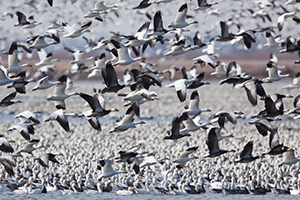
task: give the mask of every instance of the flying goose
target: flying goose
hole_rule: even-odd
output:
[[[270,155],[277,155],[281,154],[285,152],[290,148],[286,146],[282,143],[280,145],[279,140],[278,128],[274,128],[271,132],[269,138],[269,145],[270,149],[269,152],[265,153],[262,154],[265,155],[267,154]]]
[[[106,62],[106,58],[105,53],[100,54],[102,55],[96,57],[94,63],[94,67],[93,65],[90,69],[90,72],[87,77],[89,78],[93,78],[92,77],[101,75],[101,70],[105,68]]]
[[[80,28],[76,30],[74,29],[70,26],[64,26],[64,27],[68,32],[68,34],[64,35],[64,37],[69,38],[76,38],[82,35],[87,32],[91,32],[90,31],[88,28],[91,26],[92,22],[93,21],[90,21],[88,22],[80,27]]]
[[[186,98],[186,95],[187,85],[193,81],[191,78],[190,80],[184,79],[180,79],[178,80],[177,80],[170,84],[166,85],[166,87],[175,87],[176,92],[178,97],[181,102],[184,102]]]
[[[293,18],[294,21],[296,21],[300,19],[295,15],[298,13],[294,12],[287,12],[289,13],[285,13],[281,15],[277,18],[277,26],[279,31],[281,31],[283,27],[285,20],[289,18]]]
[[[17,130],[25,139],[29,141],[30,139],[30,134],[34,134],[35,133],[34,130],[35,130],[33,124],[28,124],[21,122],[19,122],[19,123],[8,128],[7,131]]]
[[[209,74],[212,76],[216,75],[217,77],[224,76],[225,76],[227,72],[226,67],[227,64],[224,62],[222,62],[218,61],[215,66],[217,66],[213,69],[215,69],[215,71]]]
[[[215,131],[209,131],[208,136],[206,142],[207,145],[209,150],[209,155],[205,157],[216,157],[221,155],[225,153],[232,152],[234,152],[234,150],[229,151],[227,150],[222,150],[220,149],[218,144],[219,140],[218,139]]]
[[[193,147],[186,149],[179,157],[179,158],[172,160],[173,163],[177,163],[179,164],[175,167],[179,169],[183,168],[186,163],[187,162],[191,160],[199,158],[196,156],[189,156],[190,154],[195,152],[198,148],[199,147]]]
[[[196,24],[199,22],[195,21],[187,22],[185,21],[187,13],[188,7],[186,2],[185,4],[184,4],[180,7],[176,16],[175,21],[168,25],[168,28],[183,28],[192,24]]]
[[[122,120],[116,124],[118,125],[114,127],[114,128],[109,131],[109,133],[118,132],[122,132],[128,130],[130,128],[134,128],[139,124],[145,124],[145,122],[140,120],[135,122],[134,120],[134,116],[136,112],[136,105],[134,104],[132,104],[127,110]]]
[[[0,86],[2,86],[10,83],[15,81],[15,79],[9,78],[8,75],[6,68],[2,65],[0,63]]]
[[[201,124],[199,123],[197,118],[193,118],[195,119],[193,120],[188,116],[187,112],[184,112],[181,116],[182,123],[184,124],[184,128],[178,131],[184,133],[192,131],[196,131],[201,128],[205,127],[209,124],[211,123],[209,122]],[[199,112],[197,115],[199,116]]]
[[[147,38],[150,22],[146,22],[138,29],[137,34],[136,32],[134,36],[126,36],[126,37],[128,40],[125,45],[125,47],[138,47],[151,40],[153,39],[150,37]]]
[[[201,67],[202,67],[207,64],[208,65],[214,69],[217,67],[216,64],[211,57],[211,56],[204,54],[206,55],[202,55],[193,59],[194,63],[196,64],[196,63],[201,65]]]
[[[16,96],[17,92],[13,92],[11,93],[5,97],[0,101],[0,107],[5,107],[10,106],[16,103],[22,103],[22,101],[20,100],[13,101],[13,100]]]
[[[5,135],[0,134],[0,151],[7,153],[13,153],[14,151],[13,147],[11,145],[8,140],[3,136]]]
[[[181,117],[175,117],[172,121],[172,126],[171,131],[168,131],[168,135],[163,138],[163,140],[177,140],[183,137],[190,136],[192,136],[186,132],[180,132],[180,125],[182,121]]]
[[[40,124],[40,122],[37,116],[35,115],[40,112],[37,111],[33,112],[32,112],[28,110],[24,111],[14,116],[14,118],[16,118],[20,119],[21,122],[27,123],[31,123]]]
[[[110,41],[116,49],[117,51],[118,62],[117,60],[114,64],[113,62],[113,66],[122,65],[127,65],[140,60],[143,58],[141,57],[133,58],[129,55],[128,48],[119,42],[115,40],[111,39]]]
[[[220,141],[226,138],[233,137],[234,137],[233,134],[223,135],[221,135],[221,128],[213,126],[208,126],[207,132],[209,136],[210,132],[214,132],[217,136],[218,141]]]
[[[282,40],[278,37],[274,38],[274,36],[270,33],[272,32],[266,31],[266,35],[267,43],[264,44],[264,47],[277,47],[281,45],[284,41]]]
[[[212,6],[216,4],[218,4],[218,2],[214,2],[210,4],[207,3],[207,0],[197,0],[198,7],[193,10],[204,10],[211,7]]]
[[[271,62],[268,62],[267,65],[267,69],[266,69],[268,72],[268,77],[263,79],[263,81],[267,82],[271,82],[278,81],[282,79],[290,76],[290,74],[284,74],[282,75],[280,70],[277,69],[275,65]]]
[[[14,24],[14,26],[20,26],[24,28],[33,28],[38,25],[42,23],[38,23],[34,20],[34,16],[32,15],[28,17],[28,21],[26,18],[27,18],[22,12],[18,11],[17,10],[16,14],[18,18],[18,23]]]
[[[222,35],[218,35],[216,41],[225,42],[232,40],[235,36],[235,34],[231,33],[229,33],[228,26],[226,23],[227,22],[221,21],[220,20],[221,34]]]
[[[64,75],[60,77],[58,81],[60,82],[58,83],[57,83],[55,87],[54,93],[53,95],[49,95],[47,98],[48,101],[54,101],[56,109],[66,109],[65,100],[66,99],[70,97],[78,94],[79,93],[75,92],[68,94],[65,93],[67,77],[68,76]]]
[[[10,176],[14,176],[13,166],[14,167],[16,166],[16,162],[13,157],[12,155],[8,154],[4,154],[0,156],[0,163],[4,166],[5,170],[9,175]]]
[[[87,18],[93,18],[101,22],[105,21],[104,20],[101,16],[101,13],[97,11],[90,11],[82,17]]]
[[[28,142],[30,143],[25,144],[21,149],[17,151],[17,154],[20,154],[22,152],[32,154],[33,152],[34,151],[45,147],[42,145],[38,147],[36,147],[32,146],[38,143],[39,143],[40,140],[36,139],[33,139]]]
[[[106,87],[102,89],[101,93],[110,92],[117,92],[125,87],[125,85],[120,85],[118,82],[117,75],[113,66],[110,61],[108,63],[107,61],[105,68],[101,70]]]
[[[185,39],[182,39],[172,45],[171,50],[165,53],[164,52],[164,56],[175,56],[183,54],[189,51],[194,50],[194,48],[189,46],[190,47],[185,47]]]
[[[202,110],[199,108],[199,95],[197,90],[194,90],[191,95],[189,105],[186,107],[184,112],[185,112],[189,115],[194,116],[198,114],[201,114],[203,112],[211,112],[211,110],[210,109],[206,109]]]
[[[212,118],[215,118],[219,119],[217,120],[220,127],[220,128],[224,128],[225,122],[226,117],[232,124],[236,124],[237,120],[236,122],[236,117],[234,112],[227,111],[221,110],[223,111],[220,111],[212,116]]]
[[[280,164],[279,165],[280,168],[282,165],[291,165],[296,163],[300,161],[300,159],[296,157],[295,158],[294,149],[290,149],[288,150],[284,153],[284,161]]]
[[[240,160],[234,162],[237,163],[246,163],[251,162],[259,158],[259,156],[254,156],[254,157],[252,156],[253,148],[253,141],[250,141],[244,146],[243,150],[240,154]]]
[[[167,158],[158,159],[153,155],[155,154],[151,153],[149,154],[145,157],[144,158],[142,162],[141,162],[139,167],[142,168],[149,166],[154,165],[158,163],[163,164],[166,159],[169,159]]]
[[[53,57],[53,53],[51,52],[47,54],[45,50],[42,49],[38,51],[38,55],[39,55],[40,62],[36,63],[35,66],[41,66],[50,65],[55,62],[59,62],[61,60],[57,59],[52,59]]]
[[[97,93],[93,96],[91,96],[87,94],[80,92],[79,95],[82,98],[89,104],[92,109],[92,111],[88,116],[87,114],[88,119],[90,117],[102,117],[114,111],[118,111],[119,110],[115,108],[108,110],[107,110],[104,108],[102,106],[99,100],[101,100],[98,98],[101,98],[101,95]]]
[[[48,122],[52,120],[52,121],[56,120],[65,131],[68,132],[70,131],[68,119],[67,120],[68,114],[63,111],[63,109],[59,109],[54,112],[48,117],[44,119],[44,122]]]
[[[149,35],[162,36],[168,32],[168,30],[164,29],[163,24],[162,16],[161,15],[161,11],[156,11],[155,15],[154,13],[153,22],[153,33],[152,33]]]
[[[32,67],[32,65],[28,64],[19,65],[18,57],[17,52],[17,48],[18,46],[16,41],[14,41],[10,46],[8,53],[8,66],[7,73],[10,74],[17,75],[19,71],[25,67]]]
[[[167,69],[163,70],[162,72],[163,74],[168,73],[169,77],[169,80],[172,81],[173,81],[173,80],[175,76],[176,71],[179,71],[179,67],[178,69],[175,65],[173,65]]]
[[[96,3],[95,2],[93,9],[92,7],[91,11],[96,11],[102,13],[100,12],[104,12],[110,9],[117,8],[119,7],[117,5],[107,6],[105,5],[104,1],[100,1]]]
[[[124,173],[128,173],[125,171],[115,171],[112,167],[112,161],[110,160],[103,160],[102,164],[102,170],[101,168],[102,173],[98,179],[98,181],[100,181],[104,178],[108,178],[118,174]],[[101,165],[101,162],[100,163]]]
[[[248,123],[250,124],[254,124],[257,130],[261,135],[265,137],[266,136],[267,136],[269,131],[271,134],[274,130],[274,129],[270,121],[266,118],[262,117],[257,120],[253,121],[249,121]]]
[[[53,34],[49,34],[51,35],[39,35],[35,37],[31,38],[33,39],[33,43],[27,48],[31,49],[35,49],[39,50],[47,47],[51,45],[54,45],[60,43],[60,41],[59,37],[58,37]],[[46,42],[45,39],[46,37],[49,38],[53,39],[53,41],[51,42]]]
[[[59,83],[59,81],[55,82],[51,82],[50,83],[49,78],[50,77],[46,76],[44,77],[37,81],[37,82],[36,86],[32,88],[32,91],[40,90],[44,90],[49,88]]]
[[[46,167],[48,168],[49,166],[49,161],[51,161],[51,162],[59,164],[59,162],[56,158],[56,155],[51,153],[48,153],[44,154],[41,156],[37,158],[34,159],[37,160],[41,166]]]

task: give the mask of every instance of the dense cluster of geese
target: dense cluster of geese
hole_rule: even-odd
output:
[[[285,110],[283,100],[293,96],[279,93],[269,94],[263,88],[292,75],[280,73],[285,67],[280,65],[275,53],[271,54],[270,58],[266,63],[268,77],[260,79],[243,72],[241,66],[235,60],[227,64],[219,59],[214,47],[215,43],[241,44],[247,49],[251,49],[258,40],[256,34],[265,35],[267,43],[262,45],[266,48],[280,48],[279,52],[286,53],[300,52],[300,41],[289,36],[284,39],[273,35],[285,29],[284,23],[293,23],[297,25],[300,21],[295,11],[290,12],[287,8],[290,4],[297,6],[298,0],[278,1],[267,0],[255,2],[253,9],[248,11],[252,17],[263,24],[267,20],[272,21],[274,17],[270,12],[274,7],[282,9],[275,26],[262,27],[261,24],[255,29],[243,30],[242,26],[237,33],[228,31],[236,19],[229,21],[219,20],[221,34],[211,37],[208,43],[203,43],[199,30],[193,34],[185,28],[197,25],[198,21],[191,19],[198,17],[188,15],[189,9],[195,12],[209,12],[219,16],[222,11],[213,7],[222,5],[223,1],[212,2],[204,0],[184,2],[176,8],[177,13],[174,21],[165,27],[163,19],[164,13],[158,8],[170,5],[175,6],[173,0],[144,0],[131,7],[126,6],[126,10],[138,10],[148,18],[134,34],[111,32],[110,36],[95,42],[82,35],[92,31],[92,24],[104,22],[108,13],[121,13],[125,6],[123,1],[113,5],[103,1],[96,2],[83,17],[92,19],[75,30],[67,22],[53,22],[43,34],[31,36],[24,41],[11,41],[8,49],[3,53],[7,55],[7,66],[0,65],[0,80],[1,92],[6,95],[0,102],[2,113],[6,107],[13,109],[21,104],[23,111],[13,116],[21,121],[10,125],[0,136],[0,162],[3,168],[0,178],[0,191],[4,194],[35,194],[59,191],[63,194],[74,194],[81,192],[92,194],[100,194],[104,192],[115,192],[120,195],[137,194],[198,194],[210,191],[225,194],[264,194],[271,192],[278,194],[300,194],[299,158],[295,156],[296,146],[280,143],[280,137],[285,138],[280,121],[292,122],[300,117],[300,96],[296,96],[293,101],[294,110]],[[166,59],[201,49],[205,53],[190,62],[215,69],[210,75],[220,79],[219,85],[232,84],[235,90],[245,90],[244,96],[253,108],[259,104],[264,105],[264,109],[247,119],[248,114],[240,111],[220,110],[205,118],[202,113],[211,113],[212,109],[200,109],[198,87],[212,88],[209,82],[203,80],[205,76],[204,72],[198,73],[197,65],[189,69],[172,66],[164,71],[159,71],[143,57],[149,49],[161,49],[166,50],[160,55]],[[72,53],[75,58],[70,62],[71,68],[66,73],[55,69],[53,63],[60,62],[48,49],[61,44],[61,40],[68,38],[75,41],[83,37],[88,43],[84,50],[76,50],[69,47],[62,49]],[[141,104],[153,104],[149,112],[157,112],[153,106],[157,101],[163,101],[171,112],[183,111],[169,122],[171,130],[165,131],[160,122],[142,117]],[[252,154],[259,151],[254,148],[267,149],[256,145],[258,140],[237,140],[232,133],[225,135],[224,131],[229,132],[240,123],[240,119],[249,121],[241,127],[248,129],[255,126],[257,130],[257,138],[269,137],[269,150],[259,155]],[[92,77],[103,80],[105,87],[96,90],[90,95],[87,91],[65,92],[74,88],[73,76],[83,72],[88,78]],[[53,94],[49,94],[45,100],[53,103],[50,108],[53,112],[41,121],[41,116],[47,110],[35,111],[35,105],[26,104],[31,95],[47,90],[54,88]],[[17,9],[13,15],[18,18],[13,28],[33,29],[43,23],[35,21],[33,16],[28,17]],[[40,67],[35,74],[29,77],[28,69],[34,66],[30,64],[20,64],[19,54],[32,54],[36,50],[41,60],[34,65]],[[123,105],[127,109],[123,117],[117,120],[111,130],[104,130],[99,122],[114,113],[121,112]],[[76,97],[81,103],[86,102],[90,109],[83,112],[67,112],[69,106],[65,101]],[[300,74],[297,73],[291,84],[284,87],[285,91],[300,88]],[[139,61],[139,68],[124,69],[123,80],[119,80],[115,68],[124,68]],[[169,87],[175,88],[175,93],[168,99],[161,99],[161,88],[167,91]],[[107,100],[122,99],[124,104],[108,109]],[[70,117],[76,118],[81,127],[73,130],[69,122]],[[44,6],[51,10],[59,1],[46,0]],[[161,137],[157,137],[150,145],[150,138],[162,129],[165,134]],[[149,134],[144,143],[139,143],[137,134]],[[163,84],[162,74],[169,74],[169,84]],[[75,5],[80,1],[72,0],[63,2],[70,6]],[[88,56],[89,52],[101,52],[100,57]],[[85,120],[80,121],[81,116],[86,118],[91,127],[85,126]],[[125,148],[125,139],[135,146]],[[220,145],[221,140],[226,141],[227,149]],[[58,133],[67,133],[60,139],[56,138]],[[156,11],[146,10],[157,4]],[[179,148],[179,141],[186,140],[185,144]],[[36,84],[28,93],[27,86]],[[193,39],[191,44],[186,44],[188,37]],[[94,61],[94,66],[86,66],[90,61]],[[143,128],[149,123],[155,128]],[[207,155],[197,156],[199,150]],[[50,76],[55,70],[57,78]],[[85,132],[98,132],[96,136]],[[179,150],[183,152],[174,159]],[[77,142],[84,145],[77,148]],[[38,2],[31,1],[32,7]],[[155,140],[161,140],[159,146]],[[48,136],[42,137],[44,131]],[[10,16],[8,13],[2,20]],[[188,101],[188,106],[182,105]],[[89,136],[78,137],[85,134]]]

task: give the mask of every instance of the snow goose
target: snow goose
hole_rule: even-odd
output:
[[[243,150],[240,154],[240,160],[234,162],[237,163],[246,163],[251,162],[259,158],[259,156],[254,156],[254,157],[252,156],[253,148],[253,141],[250,141],[244,146]]]
[[[113,46],[116,48],[117,52],[118,61],[114,63],[113,62],[113,66],[122,65],[127,65],[137,61],[142,60],[142,57],[132,58],[129,54],[127,47],[124,46],[124,45],[117,41],[112,39],[112,40],[109,41],[113,44]]]
[[[277,26],[279,31],[281,31],[283,27],[285,20],[289,18],[293,18],[294,21],[298,21],[300,19],[295,15],[298,13],[294,12],[287,12],[289,13],[285,13],[281,15],[277,18]]]
[[[221,21],[220,20],[221,34],[222,35],[218,35],[216,41],[225,42],[232,40],[235,36],[235,34],[231,33],[229,33],[228,26],[226,23],[227,22]]]
[[[39,62],[34,65],[39,66],[51,65],[53,63],[61,61],[58,59],[52,59],[53,57],[53,53],[51,52],[47,54],[45,50],[41,49],[42,50],[38,51],[38,55],[39,55],[40,62]]]
[[[271,132],[269,136],[269,143],[270,151],[266,153],[261,154],[263,155],[267,155],[265,154],[272,155],[277,155],[281,154],[285,152],[290,148],[286,146],[282,143],[279,143],[279,139],[278,128],[274,128]]]
[[[16,75],[19,71],[25,67],[33,67],[29,64],[27,64],[19,65],[17,51],[17,42],[15,41],[14,43],[13,41],[9,49],[8,54],[8,66],[7,73],[10,74]]]
[[[150,22],[145,22],[138,30],[133,37],[131,34],[130,36],[126,36],[126,37],[128,40],[125,45],[125,47],[138,47],[151,40],[153,38],[149,37],[147,38],[148,29],[149,29]]]
[[[50,83],[49,78],[50,77],[46,76],[44,77],[37,81],[37,82],[36,86],[32,88],[32,91],[40,90],[44,90],[49,88],[59,83],[60,82],[51,82]]]
[[[101,22],[105,21],[104,20],[101,16],[101,13],[97,11],[89,11],[88,13],[84,15],[84,18],[93,18]]]
[[[102,93],[109,92],[117,92],[125,87],[125,85],[120,85],[118,82],[117,75],[115,70],[113,66],[110,61],[108,63],[107,61],[105,68],[101,70],[106,87],[102,89]]]
[[[198,7],[193,10],[204,10],[211,7],[212,6],[216,4],[218,4],[218,2],[214,2],[210,4],[207,3],[207,0],[197,0]]]
[[[220,62],[220,61],[214,66],[217,66],[213,69],[215,69],[215,71],[209,74],[212,76],[216,75],[218,77],[223,76],[227,75],[226,74],[227,69],[226,71],[226,65],[228,65],[224,62]]]
[[[219,111],[219,112],[213,115],[212,118],[216,118],[219,120],[217,120],[220,127],[220,128],[224,128],[225,122],[226,117],[232,124],[236,124],[237,120],[236,122],[236,117],[234,112],[228,111]]]
[[[274,129],[272,125],[268,119],[266,118],[261,118],[259,119],[254,121],[250,121],[247,123],[252,124],[254,124],[255,125],[257,130],[261,135],[265,137],[266,136],[268,135],[268,132],[272,132]]]
[[[284,153],[284,161],[280,164],[279,165],[280,168],[282,165],[291,165],[296,163],[300,161],[300,159],[296,157],[295,158],[294,149],[290,149],[288,150]]]
[[[101,171],[102,171],[102,172],[99,178],[98,177],[98,181],[100,181],[104,178],[108,178],[118,174],[124,173],[128,173],[125,171],[115,171],[112,167],[112,161],[110,160],[103,160],[102,165],[103,163]],[[100,163],[101,165],[101,162]]]
[[[55,88],[54,93],[53,95],[49,95],[47,98],[48,101],[54,101],[56,109],[66,109],[65,100],[66,99],[70,97],[78,94],[79,93],[75,92],[68,94],[65,93],[67,77],[68,76],[64,75],[58,80],[60,82],[58,83],[57,83]]]
[[[90,69],[90,72],[87,77],[87,78],[91,78],[97,76],[101,76],[101,70],[105,68],[106,58],[105,53],[103,53],[99,56],[101,57],[96,57],[94,63],[94,67],[93,65]]]
[[[231,151],[226,150],[222,150],[220,149],[218,144],[219,140],[218,141],[217,135],[215,131],[209,131],[208,136],[206,142],[207,145],[209,150],[209,155],[205,157],[216,157],[221,155],[225,153],[232,152],[234,152],[234,150],[229,150]]]
[[[41,156],[37,158],[34,159],[37,160],[41,166],[45,167],[49,167],[49,161],[51,161],[51,162],[59,164],[59,162],[56,158],[56,155],[51,153],[48,153],[44,154]]]
[[[153,21],[153,33],[152,33],[149,35],[162,36],[168,32],[168,30],[164,29],[163,24],[162,16],[161,15],[161,11],[157,11],[154,16]]]
[[[163,164],[164,162],[167,158],[157,159],[152,152],[151,154],[148,154],[145,158],[144,156],[143,162],[141,162],[139,167],[141,168],[157,164],[158,163]]]
[[[192,136],[186,132],[180,132],[180,125],[182,121],[181,117],[175,117],[172,121],[172,126],[171,131],[168,131],[168,133],[169,135],[164,137],[163,140],[177,140],[183,137],[190,136]]]
[[[73,64],[77,64],[80,65],[85,63],[93,59],[94,57],[92,56],[87,58],[86,56],[86,52],[84,51],[74,51],[73,56],[74,54],[74,60],[69,63]]]
[[[16,14],[18,18],[18,23],[14,24],[14,26],[20,26],[24,28],[33,28],[38,25],[42,23],[38,23],[34,20],[34,16],[32,15],[28,17],[28,20],[27,20],[25,15],[22,12],[18,11],[17,10]]]
[[[13,157],[13,156],[8,154],[4,154],[0,156],[0,163],[4,166],[5,170],[9,175],[10,176],[14,176],[13,166],[14,167],[16,166],[16,162]]]
[[[266,35],[267,43],[263,45],[266,47],[277,47],[281,45],[283,43],[285,42],[278,37],[274,38],[274,36],[270,33],[272,32],[266,31]]]
[[[8,84],[15,81],[15,79],[12,79],[8,77],[8,74],[6,68],[2,65],[0,63],[0,86]]]
[[[70,116],[74,116],[74,114],[69,114],[64,112],[63,109],[59,109],[54,112],[48,117],[44,119],[44,122],[47,122],[52,120],[52,121],[56,120],[65,131],[68,132],[70,131],[69,124],[67,117]]]
[[[109,9],[118,8],[118,7],[117,5],[107,6],[105,5],[104,1],[100,1],[96,3],[95,3],[94,7],[90,10],[92,11],[103,12],[109,10]]]
[[[76,30],[74,29],[70,26],[64,26],[64,27],[68,32],[68,34],[64,35],[64,37],[69,38],[76,38],[82,35],[87,32],[91,32],[90,31],[88,28],[91,26],[92,22],[93,21],[90,21],[88,22],[80,27],[80,28]]]
[[[233,134],[223,135],[221,135],[221,128],[213,126],[208,126],[207,133],[209,134],[210,132],[214,132],[217,136],[218,141],[220,141],[226,138],[233,137],[234,137]]]
[[[25,139],[29,141],[30,139],[30,134],[34,134],[34,130],[35,130],[33,125],[32,124],[28,124],[21,122],[19,122],[19,123],[8,128],[7,131],[17,130]]]
[[[12,105],[16,103],[22,103],[22,101],[20,100],[13,101],[13,100],[16,96],[17,92],[13,92],[11,93],[5,97],[0,101],[0,107],[7,107]]]
[[[189,156],[190,154],[195,152],[198,148],[199,147],[192,147],[187,149],[179,156],[179,158],[173,160],[172,162],[174,163],[178,163],[179,164],[175,167],[179,169],[180,169],[184,167],[187,162],[191,160],[199,158],[196,156]]]
[[[186,3],[182,5],[179,9],[174,22],[169,25],[168,24],[168,28],[183,28],[192,24],[196,24],[199,22],[195,21],[187,22],[185,21],[187,13],[188,8],[187,3]]]
[[[80,94],[79,92],[80,97],[84,99],[90,106],[92,109],[92,111],[89,116],[88,114],[87,117],[102,117],[114,111],[118,111],[118,109],[114,108],[113,108],[109,110],[105,110],[107,109],[103,108],[100,102],[100,101],[102,97],[101,95],[97,93],[93,96],[91,96],[87,94],[81,92]]]
[[[179,71],[179,68],[175,67],[177,66],[172,65],[171,67],[162,71],[163,74],[168,73],[169,77],[169,80],[172,81],[173,81],[173,80],[175,76],[176,71]]]
[[[39,49],[37,50],[45,48],[51,45],[54,45],[60,43],[60,41],[59,37],[58,37],[53,34],[49,34],[51,35],[38,35],[37,37],[31,38],[33,39],[33,43],[28,47],[31,49]],[[54,41],[50,42],[46,42],[45,39],[45,38],[50,38]]]
[[[186,98],[186,95],[187,85],[193,81],[194,80],[180,79],[179,79],[168,85],[165,86],[168,87],[175,87],[176,92],[178,97],[181,102],[184,102]]]
[[[109,133],[118,132],[122,132],[128,130],[130,128],[134,128],[139,124],[145,124],[145,122],[141,120],[135,122],[134,120],[134,116],[136,112],[136,106],[137,105],[133,104],[127,110],[122,120],[116,124],[118,125],[114,127],[114,128],[109,131]]]
[[[200,64],[202,66],[204,66],[206,64],[210,66],[214,69],[216,68],[216,64],[215,63],[211,57],[212,56],[206,55],[202,55],[193,59],[194,62]]]
[[[34,112],[27,110],[25,111],[24,111],[14,116],[14,118],[16,118],[20,119],[21,122],[27,123],[27,122],[31,123],[40,124],[40,122],[37,116],[36,115],[36,114],[41,112],[37,111],[34,111]]]
[[[189,115],[196,116],[194,115],[201,114],[203,112],[211,112],[211,110],[210,109],[206,109],[202,110],[199,108],[199,95],[197,90],[194,90],[191,95],[189,105],[186,107],[184,112],[185,112]]]
[[[23,152],[26,153],[33,154],[33,150],[34,151],[45,147],[42,145],[38,147],[34,147],[35,144],[39,143],[40,140],[36,139],[33,139],[28,142],[30,143],[25,144],[21,149],[17,151],[17,154],[19,154]]]
[[[175,56],[183,54],[189,51],[194,50],[194,48],[192,47],[185,47],[185,39],[182,39],[172,45],[171,50],[165,53],[164,56]]]
[[[4,136],[5,135],[0,134],[0,151],[8,153],[13,153],[14,151],[13,147],[11,145],[8,141]]]
[[[266,69],[268,72],[268,77],[263,79],[264,82],[271,82],[278,81],[282,79],[290,76],[290,74],[284,74],[282,75],[280,70],[278,70],[272,62],[268,62],[267,65],[267,69]]]
[[[185,112],[181,115],[182,123],[184,124],[184,128],[180,130],[179,131],[179,132],[183,132],[183,133],[192,131],[196,131],[200,129],[201,128],[205,127],[209,124],[211,123],[209,122],[201,124],[197,121],[199,121],[197,117],[193,120],[188,116],[187,112]],[[199,117],[199,114],[198,115]]]

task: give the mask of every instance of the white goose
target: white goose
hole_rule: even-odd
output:
[[[181,102],[184,102],[186,98],[186,95],[187,85],[193,81],[191,78],[191,80],[183,79],[179,79],[168,85],[165,86],[168,87],[175,87],[176,92],[178,97]]]
[[[183,168],[186,163],[191,160],[199,158],[196,156],[189,156],[190,154],[195,152],[198,148],[199,147],[193,147],[186,149],[179,157],[179,158],[173,160],[173,163],[178,163],[178,165],[176,167],[180,169],[181,168]]]
[[[211,110],[210,109],[206,109],[202,110],[199,108],[199,95],[197,90],[194,90],[191,95],[189,104],[187,108],[186,108],[184,112],[185,112],[189,115],[196,116],[194,115],[201,114],[203,112],[211,112]]]
[[[37,66],[42,66],[51,65],[53,63],[61,61],[58,59],[52,59],[53,57],[53,53],[51,52],[47,54],[45,50],[41,49],[42,50],[38,51],[38,55],[40,60],[41,61],[35,64]]]
[[[273,63],[269,62],[267,64],[267,69],[266,69],[268,72],[268,77],[263,79],[263,81],[267,82],[271,82],[278,81],[282,79],[290,76],[290,74],[285,74],[281,75],[281,71],[276,68]]]
[[[290,149],[284,153],[284,160],[280,165],[279,163],[279,167],[283,165],[291,165],[296,163],[300,161],[300,158],[295,157],[294,150],[295,149]]]
[[[2,86],[10,83],[15,81],[14,79],[8,78],[7,71],[5,67],[1,65],[0,66],[0,86]]]
[[[27,64],[19,65],[17,50],[17,42],[13,42],[10,47],[8,53],[8,67],[7,72],[8,74],[12,74],[14,75],[18,73],[19,71],[25,67],[33,67],[29,64]]]
[[[48,117],[44,119],[44,122],[54,121],[56,120],[65,131],[68,132],[70,131],[69,125],[68,121],[67,116],[71,116],[73,114],[68,114],[63,112],[63,109],[60,109],[54,112]]]
[[[59,82],[58,84],[57,82],[54,92],[54,94],[47,97],[47,100],[50,101],[54,101],[55,105],[57,109],[66,109],[65,100],[66,99],[70,97],[78,94],[79,93],[75,92],[68,94],[65,93],[67,77],[68,76],[64,75],[58,80]]]
[[[192,47],[185,47],[185,39],[182,39],[172,45],[171,50],[165,53],[164,56],[170,56],[168,55],[175,56],[180,55],[192,50],[194,50],[194,48]]]
[[[28,47],[31,49],[42,49],[48,47],[48,46],[58,44],[60,41],[60,39],[56,36],[53,34],[51,36],[45,35],[39,35],[39,36],[35,38],[34,42]],[[51,42],[46,42],[45,39],[47,37],[51,38],[54,40]]]
[[[125,171],[115,171],[112,167],[112,161],[110,160],[104,160],[104,163],[106,164],[103,165],[101,171],[102,169],[102,173],[98,179],[98,181],[100,181],[104,178],[108,178],[118,174],[124,173],[128,173]],[[101,162],[100,163],[101,165]]]
[[[140,60],[142,59],[142,57],[132,58],[129,54],[127,47],[126,47],[122,44],[119,42],[115,40],[110,40],[110,41],[113,45],[116,48],[117,52],[118,61],[114,63],[113,62],[113,66],[122,65],[127,65]]]
[[[300,86],[300,73],[297,73],[295,77],[293,78],[292,83],[292,84],[287,85],[282,88],[287,89],[289,89],[287,90],[292,89],[298,89]]]
[[[281,31],[283,27],[285,20],[289,18],[293,18],[297,16],[295,15],[298,13],[294,12],[288,12],[290,13],[285,13],[279,16],[277,20],[277,26],[279,31]]]
[[[187,3],[186,3],[182,5],[179,9],[175,19],[175,22],[174,22],[169,25],[168,24],[168,28],[183,28],[192,24],[196,24],[199,22],[195,21],[187,22],[185,20],[188,8],[187,5]]]
[[[77,65],[83,64],[93,59],[94,57],[92,56],[87,58],[86,55],[86,51],[75,51],[73,54],[75,59],[69,63],[74,64],[79,64]]]
[[[68,32],[68,34],[64,35],[64,37],[69,38],[76,38],[82,35],[87,32],[91,32],[90,31],[88,28],[91,26],[92,22],[93,21],[89,21],[89,22],[83,25],[78,29],[76,30],[74,29],[70,26],[65,26],[65,28]]]
[[[107,6],[105,5],[104,1],[100,1],[96,3],[95,3],[94,7],[90,10],[92,11],[103,12],[109,10],[109,9],[118,8],[118,7],[117,5]]]
[[[134,104],[127,109],[127,110],[124,117],[123,118],[118,124],[117,122],[117,126],[113,128],[113,129],[109,131],[109,133],[116,132],[122,132],[128,130],[130,128],[134,128],[136,125],[141,124],[145,124],[145,122],[140,120],[141,121],[134,122],[134,118],[136,107],[135,109],[136,105]]]
[[[37,82],[36,86],[32,88],[32,91],[40,90],[44,90],[49,88],[59,83],[58,81],[56,82],[51,82],[50,83],[49,78],[50,77],[46,76],[44,77],[37,81]]]

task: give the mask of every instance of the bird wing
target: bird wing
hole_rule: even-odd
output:
[[[249,141],[244,147],[243,150],[240,155],[242,159],[243,158],[250,158],[252,157],[253,145],[253,141]]]
[[[206,143],[208,147],[210,154],[214,152],[218,152],[219,150],[218,141],[216,133],[216,129],[214,126],[212,129],[211,127],[208,131],[208,137]]]
[[[271,149],[274,147],[278,146],[279,144],[279,139],[278,128],[274,128],[271,132],[269,138],[269,145]]]
[[[177,135],[181,134],[179,132],[180,128],[181,118],[177,117],[175,117],[172,121],[171,135]]]
[[[67,82],[62,82],[58,83],[55,87],[54,91],[54,95],[58,95],[63,94],[65,93],[66,83]]]
[[[91,96],[87,94],[81,92],[79,95],[89,104],[93,111],[103,110],[103,109],[98,99],[93,96]]]
[[[1,103],[4,102],[9,102],[16,97],[17,92],[13,92],[11,93],[4,98],[2,99]]]
[[[186,3],[182,5],[179,9],[177,14],[175,18],[175,23],[177,23],[185,21],[185,19],[187,12],[187,3]]]
[[[56,110],[57,117],[56,115],[56,119],[63,129],[67,132],[71,131],[70,130],[68,120],[66,116],[64,114],[62,109],[61,109],[57,111]]]
[[[199,107],[199,100],[200,102],[199,97],[199,95],[197,91],[198,90],[194,90],[191,95],[190,101],[189,104],[189,109],[191,110],[200,108]]]

